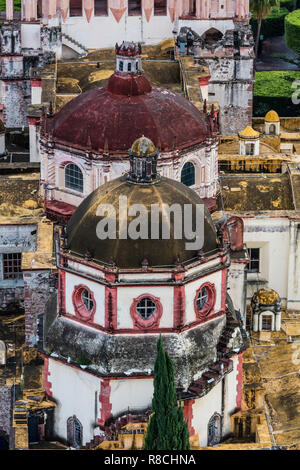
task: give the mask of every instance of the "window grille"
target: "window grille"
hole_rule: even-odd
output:
[[[195,184],[195,169],[194,165],[190,162],[186,162],[182,169],[181,176],[181,182],[187,186],[191,186]]]
[[[73,164],[68,164],[65,168],[65,187],[68,188],[75,190],[79,192],[83,192],[83,176],[82,172],[78,166]]]
[[[22,278],[21,263],[22,258],[22,254],[20,253],[4,253],[3,256],[3,278],[6,279],[18,279]]]
[[[155,312],[156,310],[156,306],[154,302],[149,298],[145,298],[141,299],[138,303],[136,307],[137,312],[140,316],[142,319],[146,320],[150,318]]]

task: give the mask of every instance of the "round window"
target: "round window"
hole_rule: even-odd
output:
[[[81,299],[85,307],[89,312],[92,311],[94,304],[91,294],[87,289],[82,290]]]
[[[194,300],[194,306],[195,312],[197,317],[201,319],[205,319],[213,310],[215,303],[216,297],[216,293],[215,288],[213,284],[209,282],[205,282],[196,292]]]
[[[153,316],[156,310],[156,304],[150,298],[146,297],[145,297],[138,302],[136,306],[136,310],[139,315],[143,320],[147,320]]]
[[[87,321],[91,321],[96,310],[96,302],[93,293],[87,286],[83,285],[76,285],[72,295],[72,299],[76,315],[80,317],[80,319]]]
[[[208,292],[206,288],[205,287],[201,289],[197,297],[196,304],[197,304],[197,308],[200,312],[204,308],[208,300]]]

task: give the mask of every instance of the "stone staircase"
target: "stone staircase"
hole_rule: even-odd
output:
[[[211,387],[217,383],[221,380],[225,373],[231,372],[233,366],[233,362],[228,358],[221,358],[220,361],[208,367],[208,371],[204,372],[200,378],[192,383],[189,387],[186,396],[186,398],[203,395],[207,393]]]
[[[117,441],[119,435],[126,434],[142,434],[143,432],[142,430],[138,429],[129,430],[124,428],[129,425],[139,424],[143,423],[147,423],[149,418],[148,414],[142,415],[137,415],[127,414],[113,420],[109,425],[105,427],[105,432],[101,436],[97,435],[89,442],[84,445],[81,449],[93,449],[98,446],[104,441]]]
[[[80,54],[80,57],[84,56],[88,53],[88,49],[82,44],[77,41],[73,38],[67,34],[63,32],[62,34],[63,42],[64,45],[68,46],[74,50],[79,54]]]

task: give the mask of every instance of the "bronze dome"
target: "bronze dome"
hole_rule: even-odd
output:
[[[111,204],[114,208],[119,221],[119,196],[127,196],[128,205],[143,204],[148,210],[148,233],[151,233],[150,205],[155,204],[170,204],[178,203],[182,209],[184,204],[191,204],[195,210],[196,204],[204,204],[196,192],[179,182],[160,176],[154,183],[146,184],[136,184],[129,181],[126,174],[99,187],[84,200],[73,214],[67,226],[67,240],[66,245],[67,249],[76,254],[83,256],[88,252],[93,259],[99,262],[109,263],[114,262],[117,267],[124,268],[140,268],[145,258],[150,266],[174,266],[176,261],[185,262],[197,257],[198,251],[187,250],[185,245],[188,240],[184,238],[174,239],[174,218],[170,217],[170,239],[142,239],[134,240],[130,238],[120,239],[117,231],[116,239],[108,239],[100,240],[96,233],[96,227],[102,217],[96,214],[98,206],[104,204]],[[215,251],[218,247],[215,227],[209,212],[205,206],[204,219],[204,244],[201,250],[205,253]],[[128,217],[128,224],[136,217]]]

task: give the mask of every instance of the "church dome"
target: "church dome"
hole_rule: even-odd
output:
[[[152,238],[135,240],[129,237],[120,240],[118,224],[119,219],[123,224],[124,217],[121,213],[119,196],[127,197],[127,209],[135,204],[143,204],[146,208],[147,214],[148,234],[151,234],[151,205],[156,204],[160,206],[165,203],[170,206],[175,203],[181,207],[183,215],[184,204],[190,204],[195,211],[196,204],[204,204],[196,192],[183,184],[165,177],[159,177],[150,183],[133,183],[126,174],[99,187],[84,200],[73,214],[67,226],[67,236],[66,245],[67,249],[76,254],[83,256],[88,252],[93,259],[101,264],[114,262],[117,267],[124,268],[140,268],[145,259],[150,266],[173,266],[178,262],[186,262],[198,256],[198,250],[186,250],[186,244],[187,240],[184,236],[179,239],[174,237],[174,217],[168,217],[165,221],[170,229],[170,239],[162,239],[160,230],[159,239]],[[115,239],[99,239],[96,232],[97,224],[102,218],[97,213],[98,206],[106,204],[112,205],[116,214],[117,226]],[[204,206],[204,244],[201,251],[207,254],[217,250],[218,246],[216,230],[209,212]],[[135,217],[128,216],[128,226]]]
[[[276,111],[272,110],[270,110],[265,116],[265,121],[268,122],[279,122],[280,120],[278,115]]]
[[[194,105],[181,95],[169,90],[152,87],[142,70],[138,69],[135,73],[126,73],[116,70],[109,80],[106,88],[102,87],[86,91],[66,104],[59,112],[52,116],[48,116],[46,122],[46,132],[51,136],[53,140],[69,147],[82,150],[91,149],[95,151],[126,155],[133,142],[142,135],[147,136],[163,152],[186,149],[204,142],[211,134],[209,123],[205,114],[197,109]]]

